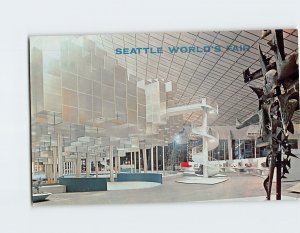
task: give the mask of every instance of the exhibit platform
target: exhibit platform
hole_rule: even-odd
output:
[[[213,178],[215,177],[208,178],[197,176],[193,176],[195,177],[186,177],[182,179],[175,181],[179,183],[190,184],[203,184],[212,185],[224,182],[228,180],[228,178],[221,177]]]
[[[107,182],[107,191],[114,190],[125,190],[138,189],[142,189],[155,187],[161,185],[160,183],[154,182],[145,182],[135,181],[131,181],[129,182]]]

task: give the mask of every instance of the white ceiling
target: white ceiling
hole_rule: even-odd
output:
[[[260,39],[261,31],[229,31],[223,32],[215,31],[205,32],[136,33],[114,34],[102,34],[97,37],[97,44],[105,50],[108,55],[117,59],[119,65],[126,67],[129,75],[137,76],[140,79],[154,79],[158,78],[175,82],[177,85],[176,101],[180,104],[196,103],[202,97],[209,97],[217,101],[219,105],[219,116],[214,119],[212,125],[235,125],[235,119],[244,119],[257,110],[258,105],[256,96],[244,82],[242,72],[249,67],[251,72],[255,71],[260,68],[258,53],[258,43],[260,43],[263,51],[270,56],[274,55],[267,44],[271,37],[269,36],[264,39]],[[251,46],[249,51],[243,51],[237,52],[229,51],[202,53],[180,53],[172,54],[167,51],[167,47],[172,46],[196,46],[201,47],[207,45],[218,45],[225,47],[231,44],[238,45],[245,44]],[[115,55],[114,48],[130,48],[139,47],[163,47],[164,52],[160,54],[120,55]],[[298,52],[298,37],[297,30],[284,30],[285,48],[285,52],[289,54],[295,51]],[[185,120],[195,120],[199,118],[198,113],[193,113],[185,115]],[[250,85],[259,86],[263,80],[259,79],[252,82]],[[300,123],[300,114],[296,113],[293,120]]]

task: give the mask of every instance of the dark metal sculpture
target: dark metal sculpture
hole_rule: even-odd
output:
[[[298,157],[291,153],[291,146],[288,142],[289,133],[294,133],[294,127],[291,120],[295,111],[299,110],[299,72],[297,62],[297,54],[293,53],[286,57],[284,50],[283,30],[265,30],[263,33],[263,38],[272,33],[273,38],[268,44],[274,53],[275,62],[270,63],[271,57],[266,57],[258,46],[261,69],[256,71],[251,74],[248,69],[243,72],[244,76],[244,82],[247,83],[255,79],[263,77],[264,81],[263,87],[249,87],[258,95],[259,106],[257,112],[241,123],[237,121],[237,130],[252,124],[258,124],[260,128],[260,134],[257,140],[257,147],[264,147],[267,152],[267,157],[266,164],[269,168],[269,174],[263,184],[267,194],[267,199],[270,200],[271,195],[272,183],[275,169],[276,167],[276,199],[281,200],[281,179],[285,177],[291,165],[290,157]]]

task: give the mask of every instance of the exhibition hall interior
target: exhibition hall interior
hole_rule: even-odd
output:
[[[123,33],[82,35],[30,36],[29,41],[31,144],[32,200],[35,206],[73,204],[110,204],[143,203],[194,202],[221,200],[297,200],[300,196],[300,131],[298,52],[298,31],[293,29],[278,30],[259,30],[235,31]]]

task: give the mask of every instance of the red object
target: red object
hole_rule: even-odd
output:
[[[191,167],[188,162],[181,162],[180,165],[181,168],[184,168]]]

